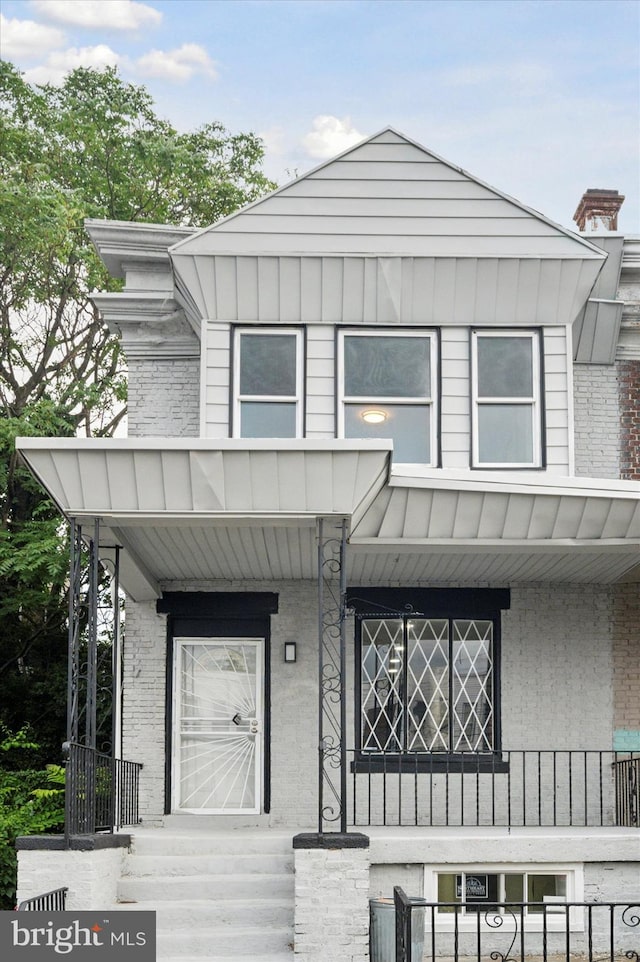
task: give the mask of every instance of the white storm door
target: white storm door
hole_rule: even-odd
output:
[[[263,742],[263,672],[264,640],[260,638],[175,638],[175,693],[174,734],[174,810],[214,814],[260,813],[261,809]]]

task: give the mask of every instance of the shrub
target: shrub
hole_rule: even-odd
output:
[[[64,789],[65,775],[64,768],[59,765],[47,765],[43,771],[26,768],[19,770],[10,770],[0,767],[0,909],[11,909],[15,907],[17,872],[17,861],[15,841],[18,836],[39,834],[52,831],[60,831],[64,824]],[[38,746],[29,741],[28,734],[24,731],[13,734],[5,730],[0,733],[0,752],[14,757],[26,754]]]

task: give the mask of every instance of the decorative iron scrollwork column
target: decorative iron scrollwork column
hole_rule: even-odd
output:
[[[84,535],[82,526],[73,517],[70,522],[70,559],[67,696],[67,741],[90,748],[110,751],[116,726],[117,683],[120,647],[118,584],[120,546],[109,547],[109,553],[113,555],[113,563],[114,606],[104,579],[104,572],[100,557],[100,521],[95,519],[91,536]]]
[[[319,626],[319,801],[318,829],[321,834],[326,830],[345,833],[347,828],[346,795],[347,774],[346,769],[346,687],[345,618],[346,572],[345,558],[347,526],[346,519],[337,524],[321,519],[318,525],[318,604]]]

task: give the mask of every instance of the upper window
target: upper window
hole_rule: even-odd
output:
[[[234,367],[234,436],[246,438],[293,438],[302,436],[302,332],[298,330],[261,329],[237,329],[235,336]]]
[[[437,462],[436,423],[436,339],[434,333],[402,331],[380,333],[364,330],[360,331],[341,331],[339,339],[339,435],[346,438],[392,438],[394,443],[393,457],[396,462],[422,463],[432,465]]]
[[[541,425],[542,419],[540,392],[540,340],[537,332],[475,331],[472,336],[473,394],[472,414],[473,424],[473,465],[491,467],[540,467],[542,463]]]

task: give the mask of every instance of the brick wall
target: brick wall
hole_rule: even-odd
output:
[[[164,810],[165,754],[166,644],[166,617],[156,614],[155,603],[139,603],[127,602],[123,651],[123,758],[144,763],[140,776],[140,810],[143,820],[152,822],[160,818]]]
[[[156,359],[143,359],[133,358],[128,361],[128,433],[130,437],[199,437],[200,378],[198,358]]]
[[[620,475],[620,449],[621,445],[620,406],[617,365],[576,364],[574,368],[574,423],[575,475],[617,479]]]
[[[640,480],[640,360],[627,360],[618,362],[619,372],[619,399],[622,433],[621,477],[629,479]]]
[[[611,749],[613,722],[611,623],[612,591],[585,586],[536,586],[512,590],[512,608],[503,615],[501,683],[503,745],[512,749]],[[224,582],[187,586],[192,590],[254,590],[279,592],[279,612],[271,618],[271,824],[310,829],[317,820],[317,599],[315,582],[269,583]],[[154,604],[128,605],[126,632],[124,712],[125,757],[144,762],[141,780],[143,813],[147,820],[161,817],[164,803],[164,760],[166,645],[165,618],[156,614]],[[353,620],[347,624],[348,692],[354,692]],[[283,644],[291,639],[297,642],[297,663],[283,663]],[[349,747],[353,746],[354,696],[348,695]]]
[[[18,852],[18,886],[17,901],[23,901],[64,886],[68,887],[66,906],[67,911],[103,910],[116,902],[117,884],[123,869],[125,848],[110,848],[99,850],[80,851],[72,850],[23,850]]]
[[[635,583],[616,586],[613,622],[613,676],[614,698],[614,748],[621,750],[629,750],[640,751],[640,587]]]
[[[626,584],[617,587],[614,623],[614,696],[615,703],[614,726],[614,747],[619,749],[640,751],[640,587],[636,584]],[[619,374],[619,398],[622,432],[621,475],[625,479],[640,480],[640,360],[626,360],[618,362]]]
[[[295,959],[302,962],[367,962],[369,955],[369,849],[335,848],[331,849],[295,849],[295,928],[294,945]]]

